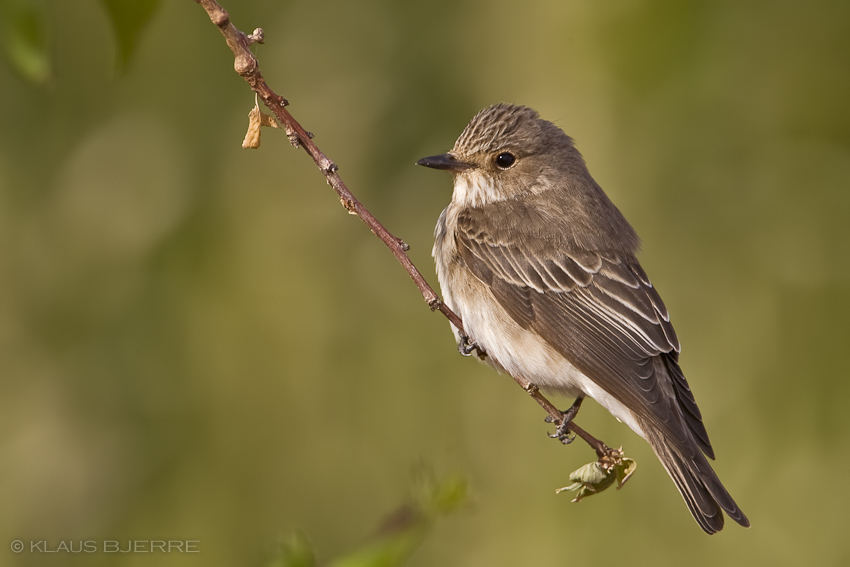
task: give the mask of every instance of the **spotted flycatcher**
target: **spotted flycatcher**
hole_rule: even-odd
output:
[[[445,303],[460,316],[469,339],[486,352],[488,361],[498,369],[530,381],[542,389],[577,397],[566,418],[571,420],[585,395],[594,399],[648,442],[676,485],[697,523],[709,534],[723,529],[723,511],[743,527],[750,524],[706,459],[715,457],[696,402],[678,363],[680,345],[663,302],[636,258],[640,241],[635,231],[590,175],[584,161],[570,137],[530,108],[500,103],[477,113],[448,153],[418,160],[418,165],[450,171],[455,179],[452,201],[439,217],[433,254]],[[565,423],[558,429],[562,437],[567,433]],[[459,345],[465,340],[455,331]]]

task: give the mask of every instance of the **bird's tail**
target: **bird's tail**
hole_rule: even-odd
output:
[[[722,484],[701,450],[694,445],[690,455],[686,455],[676,447],[667,442],[657,430],[653,432],[651,427],[647,427],[648,432],[647,439],[660,461],[671,477],[697,523],[709,535],[721,530],[724,525],[723,510],[732,520],[745,527],[750,527],[749,521]]]

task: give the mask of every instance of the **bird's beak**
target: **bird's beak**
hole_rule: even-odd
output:
[[[415,164],[427,167],[442,170],[447,170],[456,173],[458,173],[474,167],[474,165],[460,161],[454,156],[449,153],[422,158],[415,163]]]

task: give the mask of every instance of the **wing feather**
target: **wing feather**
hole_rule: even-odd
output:
[[[698,408],[685,378],[678,366],[679,343],[662,300],[634,256],[629,252],[605,251],[578,251],[566,249],[562,242],[524,235],[522,243],[507,241],[503,231],[498,239],[486,233],[480,220],[480,209],[466,209],[458,218],[456,235],[464,262],[476,277],[489,286],[496,300],[518,324],[537,333],[595,382],[641,418],[662,428],[686,455],[691,451],[689,439],[693,438],[708,456],[714,457]],[[663,360],[662,366],[654,363],[658,356]]]

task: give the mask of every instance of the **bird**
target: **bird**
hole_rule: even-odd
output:
[[[716,457],[693,394],[679,364],[680,343],[663,301],[637,259],[640,242],[637,233],[592,177],[573,140],[560,128],[527,106],[500,103],[481,110],[473,117],[449,152],[420,159],[415,164],[452,173],[454,183],[451,201],[438,217],[433,254],[444,303],[462,318],[464,334],[453,328],[460,351],[468,353],[471,345],[486,353],[486,361],[498,370],[526,380],[545,391],[577,398],[558,430],[563,442],[569,422],[586,396],[593,399],[647,441],[676,486],[698,525],[710,535],[724,527],[724,513],[744,528],[751,524],[708,463]]]

